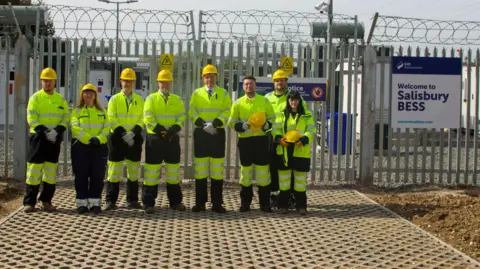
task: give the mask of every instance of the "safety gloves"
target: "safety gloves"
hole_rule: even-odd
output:
[[[131,131],[127,132],[126,132],[124,136],[122,138],[125,143],[128,144],[129,147],[132,147],[134,144],[134,138],[135,134]]]
[[[47,134],[46,132],[46,137],[48,141],[50,141],[53,145],[56,141],[57,137],[58,134],[56,130],[54,129],[52,130],[50,130]]]

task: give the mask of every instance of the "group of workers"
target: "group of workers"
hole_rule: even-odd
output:
[[[56,173],[63,134],[70,123],[72,132],[71,156],[75,187],[77,213],[82,214],[90,211],[96,214],[101,212],[101,197],[104,186],[104,175],[107,168],[105,204],[104,210],[115,210],[125,163],[127,172],[126,193],[126,204],[128,208],[143,208],[148,215],[154,212],[163,163],[165,167],[166,191],[170,208],[174,210],[185,211],[180,183],[180,132],[187,122],[187,115],[183,101],[179,96],[170,92],[173,79],[172,73],[167,70],[160,71],[157,78],[159,90],[144,99],[133,91],[136,78],[135,70],[125,68],[120,75],[121,91],[110,98],[106,111],[99,103],[97,88],[91,84],[84,85],[80,92],[79,104],[70,113],[66,101],[55,89],[56,73],[52,68],[45,68],[40,75],[42,89],[31,96],[27,108],[27,121],[30,127],[29,145],[24,202],[24,212],[34,212],[41,184],[42,188],[39,198],[45,211],[55,211],[52,201],[56,186]],[[223,187],[226,129],[227,125],[238,133],[238,147],[241,165],[240,192],[241,204],[239,212],[250,211],[253,195],[253,180],[257,182],[260,211],[272,213],[272,207],[278,207],[281,213],[287,213],[292,206],[302,215],[307,213],[307,198],[306,194],[307,174],[310,168],[310,148],[315,132],[313,117],[298,91],[288,91],[288,75],[280,69],[273,74],[274,91],[264,96],[256,94],[256,77],[248,76],[243,78],[244,95],[233,103],[227,90],[217,86],[218,73],[215,66],[208,64],[202,70],[203,87],[197,89],[192,93],[189,105],[188,117],[193,124],[195,195],[195,203],[191,210],[195,212],[205,211],[208,198],[208,178],[210,178],[210,199],[212,212],[223,213],[227,211],[223,204]],[[141,192],[141,205],[139,201],[139,171],[145,135],[145,157],[143,186]]]

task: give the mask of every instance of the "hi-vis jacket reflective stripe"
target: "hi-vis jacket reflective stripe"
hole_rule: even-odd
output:
[[[176,124],[183,128],[186,119],[186,115],[183,100],[177,95],[170,93],[166,101],[163,94],[160,91],[149,95],[146,99],[144,109],[144,122],[146,126],[148,134],[154,134],[154,130],[157,124],[163,125],[167,129],[173,125]]]
[[[75,108],[72,112],[71,122],[72,132],[72,136],[77,139],[84,144],[89,144],[89,142],[92,137],[96,137],[99,139],[100,143],[105,144],[107,141],[107,136],[110,129],[110,124],[106,116],[105,112],[99,110],[95,107],[89,108],[85,106],[82,108]]]
[[[275,119],[273,108],[268,99],[263,96],[256,94],[252,100],[245,95],[240,98],[234,102],[229,119],[228,124],[231,128],[235,129],[235,124],[239,122],[247,122],[249,118],[253,113],[258,112],[265,112],[267,120],[271,122],[272,124]],[[267,134],[261,129],[256,131],[249,129],[244,132],[239,132],[238,135],[241,138],[256,136],[262,136]]]
[[[199,88],[195,90],[192,94],[189,106],[189,117],[194,124],[199,117],[203,119],[204,121],[211,122],[215,119],[218,119],[223,122],[221,127],[225,126],[229,116],[230,116],[231,98],[226,90],[217,86],[216,85],[213,95],[209,97],[206,87]]]
[[[132,91],[131,102],[129,102],[123,91],[112,96],[108,104],[108,119],[110,123],[112,132],[119,126],[123,127],[127,132],[132,130],[137,124],[143,129],[143,117],[144,101],[142,97],[134,92]]]
[[[67,102],[65,100],[62,95],[54,91],[52,95],[48,94],[42,89],[32,95],[29,100],[27,108],[27,121],[30,127],[30,133],[35,133],[34,129],[39,125],[43,125],[49,129],[52,129],[59,125],[67,128],[69,121],[69,114]]]
[[[295,145],[293,156],[301,158],[310,158],[310,147],[315,144],[314,136],[316,132],[316,128],[314,124],[314,120],[313,116],[309,110],[305,109],[305,114],[300,116],[298,114],[294,117],[290,114],[288,119],[285,119],[285,113],[282,112],[276,119],[275,123],[273,124],[272,133],[273,137],[279,135],[283,137],[290,130],[296,130],[303,136],[307,136],[309,140],[309,144],[302,147],[298,147]],[[283,155],[286,150],[282,145],[278,145],[276,150],[278,155]]]

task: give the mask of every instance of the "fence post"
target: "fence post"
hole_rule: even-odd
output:
[[[14,142],[14,165],[13,170],[15,179],[25,181],[27,156],[28,134],[28,125],[26,121],[26,112],[29,96],[29,81],[30,77],[29,58],[30,45],[26,38],[21,34],[15,45],[15,77],[14,79],[15,83],[14,112],[14,123],[15,121],[14,130],[15,137]]]
[[[372,46],[367,46],[364,56],[363,73],[363,82],[361,96],[361,117],[360,150],[360,181],[363,186],[372,186],[374,177],[374,154],[375,132],[375,117],[376,71],[376,67],[377,61],[376,56],[376,52]]]

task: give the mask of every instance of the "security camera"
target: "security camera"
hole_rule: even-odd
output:
[[[315,4],[315,9],[319,11],[319,12],[323,14],[323,13],[327,11],[328,7],[328,4],[324,2],[321,3],[316,5]]]

